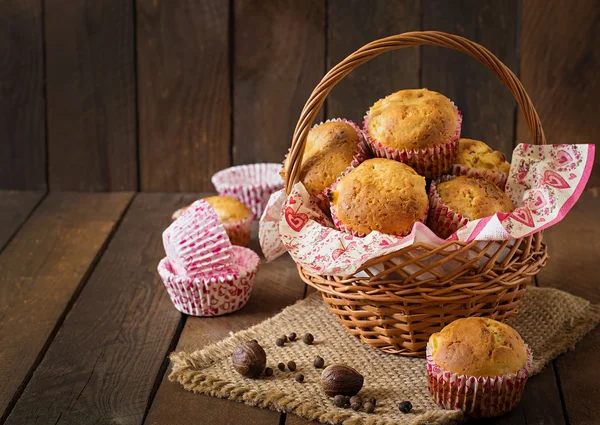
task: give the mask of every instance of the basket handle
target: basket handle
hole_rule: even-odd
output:
[[[383,53],[411,46],[428,45],[444,47],[460,51],[471,56],[492,70],[496,75],[510,90],[517,101],[524,116],[535,144],[546,144],[545,137],[539,117],[531,101],[522,84],[512,71],[487,49],[478,44],[460,36],[436,31],[424,31],[420,32],[409,32],[392,36],[374,41],[362,47],[347,57],[330,70],[312,92],[302,111],[294,132],[290,152],[286,162],[285,183],[286,192],[289,194],[292,186],[299,181],[302,157],[304,152],[307,135],[313,122],[325,99],[333,87],[354,69]]]

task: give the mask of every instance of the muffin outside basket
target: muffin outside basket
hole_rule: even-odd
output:
[[[367,262],[355,274],[347,276],[327,276],[310,273],[298,265],[299,276],[308,284],[320,291],[330,310],[351,334],[358,336],[364,342],[385,352],[413,356],[424,356],[429,336],[454,320],[462,317],[483,316],[502,321],[514,315],[531,279],[544,266],[547,259],[546,247],[542,242],[542,231],[524,238],[507,241],[464,242],[450,241],[439,247],[420,242]],[[523,113],[535,144],[546,144],[538,114],[518,78],[489,51],[478,44],[459,36],[433,31],[405,33],[374,41],[360,48],[330,70],[313,91],[302,111],[294,132],[285,179],[287,194],[299,179],[301,161],[308,133],[322,104],[332,88],[355,68],[383,53],[411,46],[428,45],[450,48],[468,54],[492,70],[509,89],[517,101]]]

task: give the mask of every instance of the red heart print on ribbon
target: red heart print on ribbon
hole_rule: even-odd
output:
[[[349,249],[356,245],[356,242],[352,242],[345,247],[339,248],[335,249],[332,254],[332,259],[335,260],[336,260]]]
[[[306,224],[308,221],[308,215],[304,213],[299,213],[295,211],[289,206],[285,208],[284,215],[287,223],[295,232],[299,232]]]
[[[511,215],[512,218],[521,223],[529,227],[533,227],[534,225],[533,219],[530,211],[529,208],[525,207],[522,207],[515,209]]]
[[[547,205],[547,202],[542,192],[538,190],[537,190],[533,192],[533,193],[527,204],[530,210],[535,211],[536,211],[542,208]]]
[[[560,167],[564,166],[572,162],[573,160],[572,156],[566,151],[564,150],[559,150],[559,151],[555,160],[555,164]]]
[[[543,183],[547,184],[558,189],[563,189],[570,188],[570,186],[566,180],[561,176],[557,173],[551,170],[547,170],[544,172]]]

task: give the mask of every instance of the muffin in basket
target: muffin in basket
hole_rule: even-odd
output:
[[[373,158],[365,161],[336,182],[330,195],[332,219],[339,229],[361,236],[374,231],[392,235],[404,236],[410,233],[415,222],[419,221],[423,222],[426,218],[428,207],[428,199],[425,187],[425,178],[419,175],[410,167],[405,164],[392,160],[380,158]]]
[[[430,206],[427,225],[441,238],[447,238],[458,229],[466,225],[469,221],[491,216],[498,212],[508,213],[513,211],[515,207],[508,195],[493,183],[482,178],[465,176],[445,176],[440,179],[431,183],[429,200]]]
[[[356,166],[367,158],[367,149],[362,132],[358,126],[351,121],[343,119],[337,119],[322,123],[312,128],[308,134],[299,178],[309,193],[318,198],[321,207],[328,208],[327,191],[336,180],[351,167]],[[285,178],[285,168],[281,176]]]
[[[214,210],[224,227],[228,237],[233,245],[243,246],[247,247],[250,239],[253,216],[252,211],[244,204],[238,200],[227,196],[211,196],[204,199]],[[187,210],[188,206],[177,211],[173,214],[172,219],[176,219]]]
[[[479,417],[490,417],[502,415],[516,406],[521,398],[531,365],[532,354],[518,333],[510,326],[488,318],[473,317],[455,320],[440,332],[431,335],[427,347],[428,388],[433,398],[444,409],[462,409],[468,416]]]
[[[494,150],[482,141],[470,139],[460,138],[456,158],[451,170],[451,175],[464,175],[481,177],[492,182],[502,189],[504,189],[510,168],[510,163],[507,162],[505,155],[501,152]]]
[[[414,168],[417,173],[428,178],[436,178],[450,169],[455,160],[457,146],[460,135],[462,118],[460,112],[448,98],[436,92],[425,89],[401,90],[378,101],[372,106],[365,117],[364,126],[368,143],[376,156],[404,162]]]

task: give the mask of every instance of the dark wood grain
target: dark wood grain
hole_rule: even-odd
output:
[[[160,232],[170,223],[170,216],[174,209],[193,198],[180,195],[139,194],[133,202],[97,266],[18,402],[7,420],[7,424],[40,423],[63,424],[82,423],[111,424],[141,424],[156,380],[161,370],[182,317],[174,308],[156,271],[157,262],[164,256]]]
[[[401,1],[388,0],[373,2],[358,0],[329,0],[328,5],[328,68],[330,69],[352,52],[373,40],[409,31],[416,31],[420,29],[421,1],[417,0]],[[370,106],[379,99],[398,90],[419,87],[420,57],[420,48],[410,48],[384,54],[359,67],[350,74],[333,89],[327,100],[327,112],[328,118],[342,117],[354,120],[357,124],[362,125],[363,116]]]
[[[600,84],[598,69],[600,61],[600,5],[597,0],[582,0],[574,2],[562,2],[558,0],[528,0],[523,2],[522,23],[520,42],[520,77],[540,116],[549,144],[568,143],[597,143],[597,136],[600,132],[600,120],[598,120],[598,100],[600,96]],[[517,141],[528,143],[531,139],[523,118],[519,116]],[[600,155],[597,155],[589,187],[600,185]]]
[[[449,49],[422,47],[422,86],[442,93],[451,98],[463,113],[462,137],[478,139],[503,152],[510,158],[512,153],[514,134],[514,118],[516,103],[509,91],[490,70],[464,54]],[[490,2],[483,2],[475,0],[463,0],[449,2],[442,0],[423,1],[423,29],[444,31],[461,35],[486,47],[515,72],[517,64],[517,52],[518,0],[501,0]]]
[[[260,322],[272,316],[288,305],[301,298],[304,291],[304,286],[290,257],[287,255],[265,265],[264,260],[258,273],[249,303],[243,309],[230,315],[212,318],[204,318],[188,317],[176,350],[196,350],[226,337],[229,333],[244,329]],[[180,425],[194,425],[200,423],[215,425],[226,425],[234,423],[279,425],[280,414],[273,411],[254,408],[245,405],[185,391],[178,383],[169,382],[165,375],[148,416],[146,425],[161,425],[167,423],[176,423]],[[260,253],[254,237],[252,249]]]
[[[0,191],[0,253],[6,245],[39,203],[44,196],[44,192]]]
[[[0,354],[0,417],[4,417],[13,401],[23,387],[57,329],[100,254],[103,246],[114,229],[115,225],[131,198],[131,194],[120,193],[108,194],[51,193],[42,203],[0,255],[0,339],[2,347]],[[53,382],[45,382],[51,389]]]
[[[325,73],[325,0],[275,0],[271,1],[255,0],[235,0],[234,80],[234,128],[233,160],[235,164],[258,162],[281,162],[291,143],[291,137],[302,108],[310,94]],[[323,120],[321,112],[316,120]]]
[[[547,265],[538,275],[538,282],[540,286],[554,287],[585,298],[593,303],[600,304],[600,276],[597,271],[598,257],[600,250],[600,230],[597,212],[600,208],[600,191],[597,187],[585,191],[580,199],[563,221],[545,231],[544,236],[551,257]],[[554,361],[561,387],[569,424],[576,425],[596,423],[600,417],[600,388],[597,384],[600,380],[600,328],[596,328],[580,342],[576,345],[576,349],[561,356]]]
[[[215,172],[230,165],[231,129],[230,73],[229,52],[229,2],[220,0],[189,1],[181,0],[168,1],[148,0],[137,0],[137,45],[141,189],[145,191],[190,191],[213,190],[210,178]]]
[[[117,0],[96,1],[92,0],[76,0],[72,1],[48,0],[45,4],[45,35],[46,51],[49,183],[52,190],[115,191],[137,189],[134,53],[134,19],[132,2]]]
[[[0,2],[0,95],[0,189],[25,190],[44,190],[46,186],[45,110],[43,86],[44,76],[42,20],[42,2],[38,0],[8,0]]]

